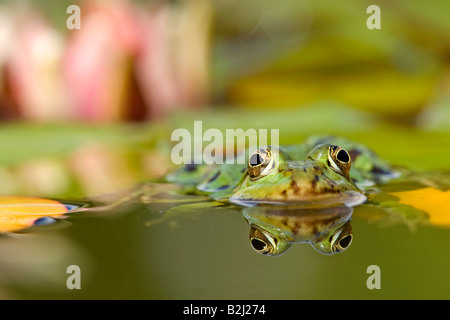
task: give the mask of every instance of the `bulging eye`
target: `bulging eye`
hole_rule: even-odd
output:
[[[263,164],[265,160],[263,156],[260,153],[256,152],[254,154],[253,153],[249,159],[249,165],[253,167],[255,167],[259,166]]]
[[[336,172],[342,175],[347,178],[349,178],[349,173],[351,166],[351,158],[348,152],[344,149],[338,146],[330,145],[328,153],[328,165]]]
[[[274,237],[270,234],[254,226],[251,226],[250,233],[250,242],[254,250],[258,252],[259,253],[266,255],[271,255],[274,251],[276,247],[276,241]]]
[[[250,225],[250,233],[249,237],[252,248],[257,252],[264,255],[271,256],[277,256],[282,254],[288,250],[292,243],[284,239],[277,239],[277,237],[269,232],[260,228],[255,225]]]
[[[346,235],[346,236],[339,240],[338,245],[339,250],[342,251],[349,247],[352,241],[352,235]]]
[[[274,166],[274,162],[272,153],[270,149],[266,147],[267,148],[262,148],[250,155],[247,167],[249,175],[252,180],[256,180],[265,176],[273,170]]]
[[[347,222],[344,226],[337,230],[335,234],[332,236],[331,243],[332,252],[335,253],[341,252],[345,250],[351,245],[353,237],[351,225]]]
[[[349,234],[342,236],[341,239],[340,239],[334,243],[332,250],[333,250],[333,253],[338,253],[344,251],[351,245],[353,237],[351,234]]]
[[[336,159],[341,162],[346,163],[348,163],[350,161],[350,157],[347,151],[343,149],[340,149],[336,155]]]

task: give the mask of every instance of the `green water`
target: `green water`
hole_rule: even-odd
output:
[[[306,243],[293,245],[289,251],[279,257],[266,257],[255,252],[249,244],[249,227],[239,208],[230,206],[211,208],[205,206],[164,215],[164,205],[131,203],[118,208],[96,212],[80,212],[54,224],[33,227],[14,234],[0,236],[0,299],[299,299],[450,299],[450,228],[421,223],[412,226],[394,215],[387,219],[371,219],[380,213],[365,205],[355,207],[352,217],[353,241],[346,251],[330,256],[321,254]],[[239,119],[230,119],[235,112],[183,116],[177,119],[160,134],[155,134],[154,127],[142,127],[113,129],[54,125],[50,126],[10,125],[2,127],[1,148],[11,151],[2,153],[0,163],[3,167],[41,157],[52,157],[62,159],[79,146],[93,141],[131,150],[132,160],[137,163],[136,154],[158,146],[158,139],[169,141],[171,129],[180,127],[190,129],[195,119],[204,119],[204,128],[280,128],[280,143],[297,143],[310,133],[342,134],[370,146],[383,158],[395,164],[423,171],[448,171],[450,144],[447,122],[430,122],[422,128],[391,126],[377,122],[373,118],[336,108],[325,110],[316,106],[309,112],[322,119],[313,125],[307,113],[293,111],[287,123],[285,113],[278,115],[270,111],[256,119],[253,112],[242,111]],[[72,265],[79,265],[81,289],[67,289],[67,268]],[[366,268],[376,264],[380,269],[380,289],[368,289],[366,282],[370,275]],[[78,188],[68,188],[63,195],[73,199],[80,194]],[[137,174],[139,183],[145,178]]]
[[[349,249],[344,252],[330,256],[320,254],[308,244],[294,244],[288,252],[278,258],[258,255],[250,246],[248,238],[249,227],[237,208],[202,209],[175,215],[156,224],[149,223],[160,218],[160,208],[144,205],[130,204],[112,212],[76,214],[57,224],[35,227],[14,236],[4,236],[0,242],[1,291],[4,298],[57,299],[270,299],[429,299],[450,298],[449,254],[450,230],[441,228],[420,226],[414,232],[403,224],[384,227],[360,216],[364,207],[354,209],[352,222],[354,239]],[[69,290],[66,285],[68,265],[79,265],[81,289]],[[368,289],[366,282],[369,276],[366,269],[372,264],[380,267],[380,289]]]

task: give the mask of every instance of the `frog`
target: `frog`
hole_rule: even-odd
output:
[[[331,255],[345,251],[352,244],[353,235],[350,223],[353,207],[365,203],[373,191],[372,187],[399,177],[399,171],[365,145],[341,136],[317,135],[308,137],[303,143],[278,146],[265,146],[253,151],[249,150],[238,155],[232,164],[204,165],[188,164],[169,175],[168,180],[182,185],[188,193],[207,196],[219,203],[225,202],[236,205],[242,208],[241,212],[250,229],[249,238],[250,245],[257,253],[269,256],[278,256],[283,254],[295,243],[310,243],[316,251],[326,255]],[[246,162],[241,161],[246,156]]]
[[[301,202],[323,200],[328,198],[341,199],[347,196],[364,196],[366,188],[381,182],[385,182],[396,177],[396,172],[389,164],[378,157],[374,152],[364,145],[343,137],[325,136],[311,136],[300,144],[276,146],[265,146],[253,151],[248,150],[238,155],[232,164],[219,164],[213,165],[197,164],[187,164],[167,176],[167,181],[177,183],[184,186],[184,191],[189,193],[207,195],[214,200],[231,202],[244,205],[249,204],[272,202]],[[237,161],[248,155],[247,161]]]

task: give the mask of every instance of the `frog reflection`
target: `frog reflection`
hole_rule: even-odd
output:
[[[261,254],[271,256],[277,256],[284,253],[295,243],[309,243],[319,252],[323,254],[329,255],[341,252],[347,249],[352,244],[353,236],[350,221],[353,209],[344,205],[336,206],[310,208],[302,207],[272,206],[264,205],[266,206],[256,206],[243,209],[242,213],[250,227],[250,234],[249,238],[250,244],[255,251]]]

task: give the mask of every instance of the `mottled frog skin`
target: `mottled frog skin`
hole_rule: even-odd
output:
[[[301,144],[277,147],[267,146],[250,153],[246,164],[228,164],[208,166],[204,165],[186,165],[167,177],[169,181],[191,187],[190,192],[209,195],[212,199],[223,200],[241,204],[252,203],[314,201],[325,198],[334,197],[340,197],[344,194],[364,194],[363,188],[391,179],[395,174],[389,165],[374,154],[370,149],[363,145],[341,137],[323,136],[311,137]]]
[[[229,198],[229,202],[246,203],[258,203],[312,201],[331,195],[331,196],[347,192],[363,193],[353,182],[349,176],[351,161],[347,151],[335,145],[327,144],[319,144],[309,153],[304,161],[293,160],[283,149],[269,146],[261,149],[251,155],[249,159],[247,171],[238,185],[233,191]]]

